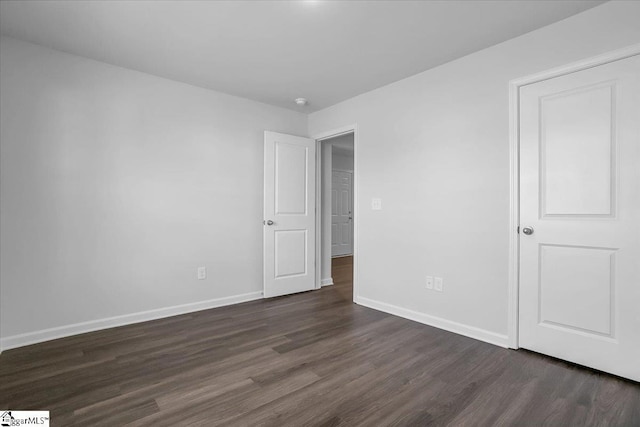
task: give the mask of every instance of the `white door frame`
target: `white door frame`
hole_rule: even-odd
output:
[[[520,101],[519,97],[520,87],[591,68],[640,54],[640,43],[621,49],[532,75],[510,81],[509,86],[509,140],[510,162],[510,209],[509,232],[509,266],[508,289],[508,346],[515,349],[519,348],[518,328],[519,318],[519,236],[518,231],[519,225],[519,190],[520,186],[519,179],[520,172],[519,167],[520,149],[519,138],[519,107]]]
[[[317,145],[316,152],[316,171],[317,175],[316,180],[316,289],[321,288],[321,269],[322,265],[321,248],[321,235],[322,231],[321,212],[321,187],[322,181],[320,175],[322,171],[321,158],[321,145],[323,141],[352,132],[354,136],[354,154],[353,177],[353,231],[353,302],[358,302],[358,260],[357,256],[358,238],[358,174],[358,158],[357,154],[358,150],[358,139],[357,124],[352,124],[314,135],[310,137],[315,140]]]

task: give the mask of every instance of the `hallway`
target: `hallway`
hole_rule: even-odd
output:
[[[332,258],[332,276],[334,283],[333,287],[335,288],[336,293],[340,295],[344,299],[348,301],[353,301],[353,256],[346,256],[342,257]]]

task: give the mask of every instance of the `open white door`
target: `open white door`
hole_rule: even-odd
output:
[[[640,382],[640,56],[629,58],[525,86],[520,91],[520,213],[520,346],[621,376]]]
[[[312,139],[265,131],[264,185],[264,297],[272,297],[315,289],[316,194],[316,143]]]

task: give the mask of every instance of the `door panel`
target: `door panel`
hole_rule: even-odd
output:
[[[352,217],[353,207],[352,176],[352,172],[336,171],[334,170],[332,174],[332,256],[338,256],[349,255],[353,253],[353,222]]]
[[[265,132],[264,195],[264,297],[270,297],[315,289],[315,140],[271,132]]]
[[[604,248],[595,248],[555,245],[540,245],[539,316],[539,323],[580,330],[590,333],[612,336],[612,315],[613,273],[615,250]],[[572,304],[565,304],[568,300]]]
[[[533,228],[531,235],[520,234],[520,259],[519,346],[640,381],[640,269],[640,58],[636,56],[522,87],[520,94],[520,228]]]
[[[275,279],[289,276],[300,275],[305,276],[307,268],[306,251],[308,243],[307,240],[307,230],[275,230]]]
[[[615,170],[613,160],[614,149],[613,124],[615,120],[612,100],[614,93],[613,82],[607,82],[540,98],[541,166],[541,207],[543,216],[595,216],[612,214],[614,188],[612,176]]]
[[[308,155],[309,147],[279,141],[275,141],[275,179],[276,183],[275,187],[275,215],[306,215],[308,200],[307,175]]]

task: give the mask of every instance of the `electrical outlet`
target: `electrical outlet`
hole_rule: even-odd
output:
[[[382,208],[382,200],[379,198],[372,198],[371,204],[372,208],[372,210],[381,210]]]
[[[432,290],[434,287],[434,281],[433,276],[427,276],[426,279],[426,289]]]
[[[206,267],[198,267],[197,272],[197,278],[198,280],[202,280],[206,279]]]
[[[434,289],[437,291],[442,292],[443,290],[443,278],[439,277],[435,277],[435,282]]]

